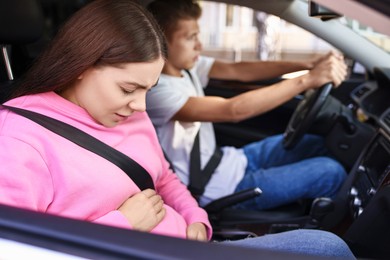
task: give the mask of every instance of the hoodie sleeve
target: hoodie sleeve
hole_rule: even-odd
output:
[[[51,175],[46,164],[38,152],[30,145],[13,138],[4,136],[0,136],[0,181],[1,185],[0,194],[0,203],[12,206],[29,209],[36,211],[45,212],[53,199],[54,193],[53,185]]]
[[[192,196],[185,185],[181,183],[176,174],[169,169],[169,165],[161,151],[163,169],[165,169],[162,175],[159,180],[158,186],[156,188],[163,198],[165,202],[173,208],[182,215],[188,225],[198,222],[203,223],[206,227],[207,231],[208,239],[211,239],[212,233],[212,229],[211,225],[209,221],[207,212],[199,206],[197,202]]]

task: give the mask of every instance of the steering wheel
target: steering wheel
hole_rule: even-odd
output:
[[[294,148],[297,143],[301,140],[303,136],[308,130],[314,121],[317,115],[321,109],[330,93],[333,86],[333,83],[328,83],[317,89],[306,91],[305,96],[300,102],[292,115],[284,133],[283,140],[283,145],[285,149],[290,149]]]

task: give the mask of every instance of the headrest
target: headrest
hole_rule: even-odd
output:
[[[33,42],[39,38],[42,34],[43,30],[44,21],[41,7],[36,0],[7,0],[9,1],[2,0],[0,3],[0,44],[24,44]]]

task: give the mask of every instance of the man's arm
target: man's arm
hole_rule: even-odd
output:
[[[216,60],[213,65],[209,73],[209,77],[212,78],[226,80],[238,80],[243,82],[247,82],[259,80],[265,80],[275,78],[287,73],[303,70],[307,70],[312,68],[311,62],[305,61],[300,62],[284,61],[250,61],[246,62],[230,63]]]
[[[316,66],[320,62],[330,56],[337,56],[337,54],[331,52],[327,54],[315,59],[302,61],[255,61],[232,63],[220,61],[216,60],[213,65],[209,73],[209,77],[211,78],[229,80],[237,80],[245,82],[259,80],[265,80],[274,78],[282,76],[284,74],[304,70],[310,70]]]
[[[266,112],[275,108],[289,100],[299,93],[311,88],[317,88],[329,82],[333,82],[336,87],[345,79],[346,73],[346,67],[342,58],[331,55],[325,59],[321,60],[309,73],[292,79],[285,80],[269,86],[249,91],[231,98],[226,99],[221,97],[210,96],[202,97],[190,97],[181,109],[177,112],[173,118],[175,120],[192,122],[195,121],[218,122],[237,122]]]

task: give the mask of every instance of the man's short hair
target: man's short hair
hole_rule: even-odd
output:
[[[200,17],[202,12],[200,6],[196,0],[155,0],[148,4],[147,8],[153,15],[157,21],[164,33],[168,41],[176,29],[179,20],[191,19],[198,20]]]

